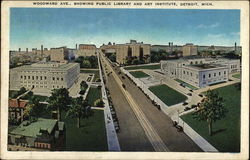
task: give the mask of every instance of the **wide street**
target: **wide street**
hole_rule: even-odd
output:
[[[123,134],[134,136],[136,136],[127,133],[131,132],[135,132],[144,133],[144,139],[147,145],[150,142],[153,146],[155,150],[158,145],[161,146],[159,150],[172,151],[180,151],[184,152],[197,151],[201,151],[201,149],[186,135],[182,132],[177,132],[176,128],[173,127],[171,119],[161,111],[159,111],[143,93],[139,90],[137,86],[132,83],[127,77],[121,78],[122,74],[118,75],[119,69],[117,66],[115,74],[114,70],[109,69],[108,72],[112,71],[112,73],[107,80],[108,88],[110,89],[112,98],[116,109],[119,121],[121,125],[121,132],[117,135],[120,143],[122,151],[123,149],[122,145],[130,142],[123,142]],[[122,91],[122,89],[116,81],[121,81],[126,87],[126,91]],[[116,77],[119,76],[119,80],[115,80],[114,77]],[[157,145],[154,140],[160,141]],[[125,121],[133,121],[132,124]],[[147,141],[145,134],[147,135],[149,141]],[[126,129],[127,134],[122,131]],[[122,128],[125,123],[126,128]],[[124,141],[130,141],[128,138]],[[132,139],[137,139],[135,138],[129,137]],[[105,63],[109,66],[110,64]],[[106,62],[105,60],[101,62]],[[130,100],[133,102],[128,102]],[[142,130],[143,128],[145,132]]]

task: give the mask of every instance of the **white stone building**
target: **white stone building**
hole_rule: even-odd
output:
[[[80,67],[78,63],[66,63],[46,62],[40,62],[30,65],[26,65],[19,67],[11,69],[10,70],[10,78],[9,82],[10,86],[10,90],[18,90],[22,87],[24,87],[28,89],[33,89],[31,90],[35,93],[50,93],[52,89],[65,88],[70,88],[73,84],[77,82],[80,70]]]
[[[235,72],[239,72],[240,70],[240,60],[221,59],[203,58],[198,58],[192,57],[194,58],[186,58],[174,60],[160,61],[161,67],[161,71],[163,71],[166,75],[170,77],[170,78],[179,79],[187,83],[199,88],[206,87],[206,86],[226,81],[228,81],[228,74]]]

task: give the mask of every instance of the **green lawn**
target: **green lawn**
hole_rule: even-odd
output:
[[[232,77],[240,79],[241,78],[241,74],[240,73],[232,75]]]
[[[136,66],[126,67],[123,69],[130,70],[143,69],[147,69],[151,70],[160,69],[160,64],[155,64],[157,65],[148,65]]]
[[[169,106],[180,103],[186,100],[187,98],[186,96],[171,88],[166,85],[159,85],[155,86],[149,87],[149,90],[152,92],[167,105]]]
[[[94,74],[94,78],[93,81],[95,81],[100,78],[99,74],[99,70],[85,70],[81,69],[80,72],[81,73],[93,73]]]
[[[211,136],[209,136],[208,131],[208,126],[206,122],[200,122],[194,119],[193,118],[192,114],[188,114],[181,117],[185,122],[186,122],[196,131],[217,149],[222,152],[239,152],[240,150],[240,96],[241,91],[237,88],[237,84],[227,86],[216,89],[221,97],[223,97],[224,102],[225,106],[228,110],[228,112],[225,118],[216,122],[213,124],[213,128],[214,134]]]
[[[65,112],[62,113],[62,121],[64,121],[66,126],[66,151],[107,151],[108,149],[107,142],[105,125],[104,118],[104,114],[102,110],[93,110],[93,115],[87,119],[82,119],[81,122],[81,127],[77,129],[76,120],[77,119],[73,118],[65,117]],[[47,112],[44,112],[41,117],[46,118],[51,118],[51,113]]]
[[[176,79],[174,80],[180,83],[182,83],[187,87],[193,90],[199,89],[198,88],[191,85],[179,79]]]
[[[91,106],[94,106],[94,103],[97,99],[101,99],[102,98],[101,89],[102,88],[98,88],[90,87],[88,94],[86,98],[86,99]]]
[[[131,71],[133,72],[128,72],[136,78],[142,78],[149,77],[149,75],[141,71]]]
[[[66,128],[66,150],[69,151],[108,151],[108,147],[107,142],[105,125],[104,118],[104,114],[102,110],[93,110],[94,112],[93,116],[92,116],[87,119],[82,119],[81,122],[81,127],[77,129],[76,120],[77,119],[71,118],[67,118],[62,120],[65,122]]]

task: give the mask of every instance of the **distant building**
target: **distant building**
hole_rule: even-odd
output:
[[[16,99],[10,99],[9,102],[9,114],[8,119],[10,123],[20,124],[23,121],[24,117],[24,110],[27,105],[27,101],[26,100]]]
[[[10,51],[10,62],[13,63],[18,59],[19,62],[38,62],[45,57],[50,57],[51,62],[52,61],[61,62],[68,60],[69,54],[68,56],[69,52],[68,50],[65,46],[63,47],[55,48],[51,48],[49,51],[47,48],[43,48],[43,45],[41,45],[41,49],[39,50],[36,48],[32,48],[32,49],[30,52],[27,47],[26,50],[27,51],[22,51],[20,47],[18,51]]]
[[[197,55],[198,51],[198,46],[196,45],[191,44],[193,43],[188,43],[182,47],[183,55],[182,53],[183,58],[184,56],[188,56]]]
[[[21,151],[30,150],[50,150],[54,151],[63,150],[65,147],[65,141],[66,135],[65,133],[66,131],[64,122],[58,121],[59,120],[50,119],[38,118],[37,120],[32,122],[28,121],[24,121],[17,127],[8,133],[8,150],[12,150],[13,151],[17,150]]]
[[[228,74],[240,71],[240,60],[219,59],[207,58],[189,57],[185,58],[174,60],[161,61],[161,69],[165,74],[171,78],[178,79],[179,79],[196,87],[200,88],[217,83],[228,81]]]
[[[95,45],[89,44],[79,44],[79,49],[77,50],[77,54],[78,58],[80,56],[95,56],[96,54],[96,49],[97,49]]]
[[[35,93],[41,94],[45,93],[46,94],[50,93],[52,89],[65,88],[69,88],[76,82],[77,82],[80,70],[80,67],[78,63],[66,63],[46,62],[40,62],[30,65],[25,65],[23,66],[10,69],[10,90],[18,90],[22,87],[24,87],[28,89],[33,89],[31,90]]]
[[[145,56],[149,56],[150,54],[150,49],[151,45],[149,44],[145,44],[142,42],[139,43],[135,40],[131,40],[130,43],[122,44],[113,44],[112,46],[111,42],[109,45],[105,45],[101,46],[101,50],[105,53],[107,53],[114,52],[116,55],[116,59],[117,63],[122,64],[124,64],[128,58],[132,57],[136,57],[140,60],[142,60]]]
[[[51,48],[50,50],[44,51],[43,50],[43,54],[48,55],[46,56],[50,56],[50,59],[51,61],[62,62],[66,60],[68,60],[68,55],[69,53],[67,48],[65,47],[61,47],[57,48]]]

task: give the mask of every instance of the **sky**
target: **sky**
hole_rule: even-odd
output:
[[[195,10],[173,9],[101,9],[73,8],[11,8],[10,21],[10,49],[15,50],[29,48],[40,48],[41,44],[46,48],[65,46],[74,49],[76,44],[94,44],[98,46],[109,42],[122,43],[128,43],[130,39],[134,39],[140,42],[148,43],[154,45],[165,45],[171,42],[178,45],[182,45],[188,43],[193,43],[197,45],[216,45],[233,46],[235,42],[240,45],[240,10]]]

